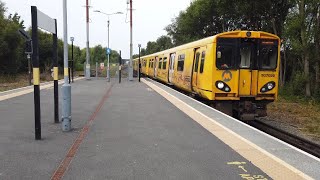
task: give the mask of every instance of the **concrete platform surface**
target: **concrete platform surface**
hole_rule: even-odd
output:
[[[72,120],[73,132],[63,133],[61,129],[61,124],[53,124],[53,89],[49,88],[41,90],[41,106],[43,141],[34,141],[33,97],[31,93],[0,101],[0,159],[0,179],[48,179],[52,178],[73,179],[241,179],[245,178],[262,179],[271,179],[268,175],[215,136],[148,86],[137,81],[129,82],[125,80],[119,85],[115,79],[110,83],[106,83],[105,79],[95,80],[90,81],[82,80],[72,84]]]
[[[0,179],[37,179],[41,180],[50,178],[84,125],[91,115],[95,108],[97,102],[102,97],[109,85],[103,80],[90,81],[80,80],[72,84],[72,122],[73,132],[63,133],[61,129],[61,124],[54,124],[53,101],[53,91],[52,87],[41,90],[41,106],[42,128],[42,134],[43,140],[39,141],[34,141],[34,120],[33,97],[33,93],[28,93],[23,95],[0,101],[0,164]],[[13,91],[13,93],[19,92],[23,94],[27,88]],[[61,117],[61,109],[60,114]]]
[[[268,178],[268,176],[207,131],[166,100],[143,83],[131,82],[124,82],[121,84],[114,84],[110,96],[93,122],[87,137],[84,140],[76,156],[65,174],[64,179],[241,179],[241,174],[249,174],[248,176],[256,176]]]
[[[256,129],[244,123],[222,113],[183,94],[171,88],[150,79],[146,79],[142,81],[157,90],[157,92],[161,94],[187,114],[192,117],[194,115],[189,112],[193,112],[197,113],[194,119],[205,128],[221,139],[226,143],[247,159],[259,167],[269,175],[276,179],[290,179],[288,176],[295,174],[299,177],[290,177],[297,179],[319,179],[320,175],[320,159],[286,143]],[[221,129],[229,134],[227,135],[220,133]],[[203,116],[206,121],[199,119],[199,116]],[[179,103],[184,104],[185,107],[179,106]],[[228,138],[228,136],[235,136],[232,138]],[[237,139],[235,143],[233,139]],[[185,110],[186,107],[190,109]]]

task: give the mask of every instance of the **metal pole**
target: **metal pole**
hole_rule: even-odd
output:
[[[59,123],[59,103],[58,86],[58,57],[57,40],[57,21],[55,18],[55,34],[53,34],[53,66],[54,72],[53,70],[54,76],[54,121],[55,123]]]
[[[121,83],[121,71],[122,65],[121,67],[122,64],[121,51],[119,53],[119,83]]]
[[[39,61],[39,57],[38,38],[38,24],[37,11],[37,7],[32,5],[31,9],[32,19],[32,31],[33,49],[33,53],[32,57],[33,61],[33,74],[34,94],[34,104],[35,124],[35,139],[37,140],[41,140],[41,119],[40,100],[40,76]]]
[[[98,79],[98,62],[96,62],[96,69],[95,67],[96,71],[96,79]]]
[[[32,79],[31,72],[31,55],[29,54],[27,54],[28,64],[28,71],[29,79],[28,77],[29,83],[30,87],[32,85],[31,80]]]
[[[71,81],[71,67],[70,67],[72,62],[70,60],[70,64],[68,64],[68,82],[70,85]]]
[[[108,78],[107,82],[110,82],[110,61],[109,63],[110,59],[110,55],[108,52],[107,59],[107,80]],[[109,28],[110,24],[109,15],[108,17],[108,50],[109,48]]]
[[[139,59],[138,72],[138,77],[140,83],[141,73],[140,75],[141,72],[140,67],[141,69],[140,56],[140,51],[141,45],[139,44],[138,48],[139,46]]]
[[[132,38],[133,40],[132,34],[133,36],[132,29],[132,23],[133,25],[132,18],[132,0],[130,0],[130,54],[129,69],[128,68],[129,72],[129,81],[132,81],[133,79],[133,70],[132,65],[133,53],[133,49]]]
[[[72,43],[72,63],[71,67],[72,79],[72,84],[74,81],[74,51],[73,40],[71,41]]]
[[[62,130],[65,131],[70,131],[71,129],[71,86],[68,82],[68,34],[67,29],[68,31],[67,24],[67,0],[63,0],[63,23],[64,43],[64,84],[62,87],[63,100],[62,107]]]
[[[87,38],[86,47],[87,45],[86,50],[86,79],[89,80],[90,80],[90,58],[89,41],[89,0],[86,0],[86,34]]]

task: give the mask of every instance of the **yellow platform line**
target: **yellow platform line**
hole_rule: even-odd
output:
[[[6,100],[12,98],[16,97],[30,93],[32,93],[34,91],[33,86],[30,86],[30,88],[16,92],[14,92],[4,95],[0,96],[0,101]],[[45,85],[40,85],[40,90],[45,89],[47,89],[54,86],[53,80],[52,82],[48,83],[43,84]],[[84,77],[74,78],[75,81],[79,80],[84,79]],[[57,83],[59,84],[63,84],[64,82],[65,81],[61,80]],[[11,89],[10,91],[12,91]],[[4,91],[3,93],[5,93]]]
[[[213,119],[209,117],[187,104],[176,97],[167,92],[153,83],[152,83],[143,79],[141,81],[149,86],[179,109],[190,117],[234,150],[268,175],[274,179],[288,179],[293,180],[310,179],[314,179],[292,166],[275,156],[246,139],[227,128],[222,125]]]

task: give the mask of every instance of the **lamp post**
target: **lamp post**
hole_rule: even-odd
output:
[[[89,0],[86,0],[86,36],[87,40],[86,45],[86,63],[85,70],[86,68],[85,72],[86,71],[85,75],[87,80],[88,80],[92,79],[89,77],[91,77],[90,72],[90,57],[89,40],[89,18],[90,20],[89,15]]]
[[[109,32],[110,27],[109,29],[110,25],[110,16],[112,15],[119,14],[123,14],[122,12],[118,12],[107,14],[109,13],[105,13],[99,10],[95,10],[94,12],[100,13],[108,16],[107,26],[108,28],[108,44],[107,48],[109,49],[110,48],[109,44],[110,46],[109,41],[109,35],[110,33],[109,34],[110,30]],[[110,53],[108,53],[107,56],[107,81],[110,82]]]
[[[133,81],[133,70],[132,66],[133,56],[133,41],[132,43],[133,39],[133,19],[132,12],[133,10],[132,5],[133,7],[132,2],[132,0],[130,0],[129,4],[130,2],[130,53],[129,68],[129,74],[128,72],[129,77],[129,81]]]
[[[64,37],[63,35],[64,43],[64,83],[62,87],[62,95],[63,99],[62,108],[62,130],[65,131],[70,131],[71,129],[71,118],[72,120],[71,111],[71,86],[68,82],[68,41],[67,15],[67,0],[63,0],[63,31]]]
[[[140,77],[141,77],[140,73],[141,69],[140,71],[141,66],[140,59],[141,53],[140,55],[141,50],[140,52],[141,46],[141,44],[138,44],[139,50],[139,58],[138,71],[138,78],[140,83]]]

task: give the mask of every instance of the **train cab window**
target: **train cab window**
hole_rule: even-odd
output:
[[[196,55],[195,64],[194,68],[194,72],[198,72],[198,67],[200,56],[200,54],[199,51]]]
[[[236,64],[237,66],[239,59],[238,53],[239,55],[239,49],[238,45],[239,43],[239,39],[237,38],[219,38],[217,39],[216,58],[216,67],[219,69],[232,69],[237,68]]]
[[[183,54],[181,55],[179,55],[178,58],[178,62],[177,71],[183,71],[184,67],[184,65],[185,55]]]
[[[166,69],[167,62],[167,58],[166,56],[163,60],[163,62],[162,69]]]
[[[234,62],[234,58],[235,50],[233,46],[229,46],[226,45],[222,46],[218,46],[216,54],[216,65],[218,69],[229,69],[233,67]]]
[[[158,69],[161,69],[162,59],[161,57],[158,64]]]
[[[200,73],[203,73],[204,66],[205,58],[205,51],[203,51],[201,57],[200,71]]]
[[[241,56],[240,64],[240,68],[250,68],[251,64],[251,57],[252,53],[251,48],[250,46],[244,46],[240,48],[240,58]]]
[[[273,46],[267,45],[260,47],[259,56],[260,63],[259,63],[261,68],[264,69],[275,69],[277,66],[277,59],[278,55],[277,46],[271,45]]]

